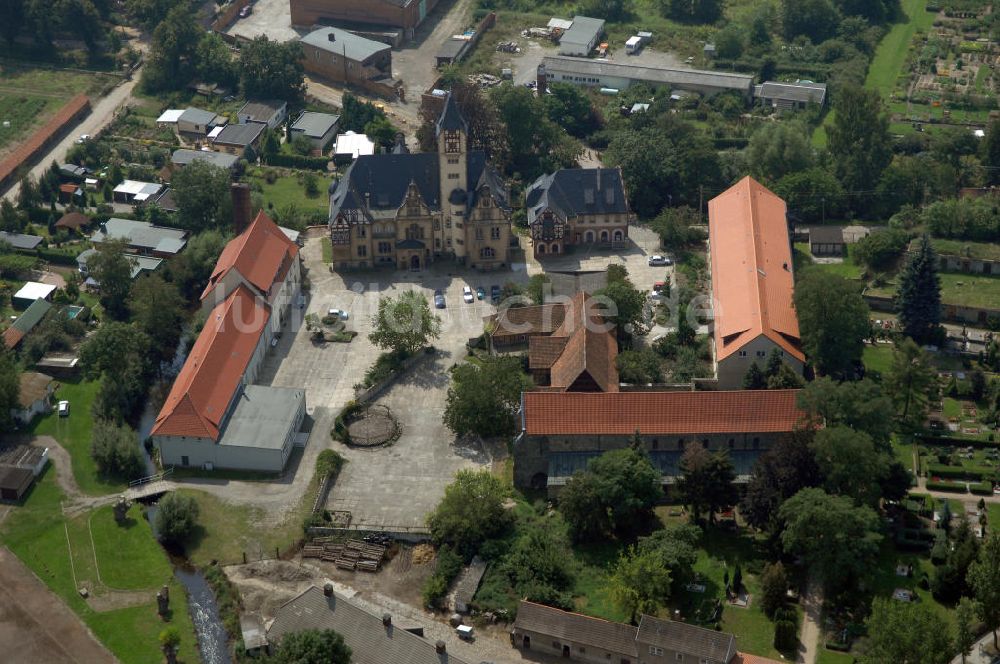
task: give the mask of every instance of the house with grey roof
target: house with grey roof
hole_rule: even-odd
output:
[[[322,27],[304,36],[300,40],[304,53],[303,66],[306,72],[334,82],[354,84],[369,90],[375,87],[395,88],[402,83],[392,78],[391,47],[387,44],[362,37],[346,30],[330,27]]]
[[[227,120],[223,117],[219,117],[216,113],[193,107],[187,107],[178,117],[176,123],[177,131],[182,134],[187,134],[197,137],[204,137],[216,127],[226,124]]]
[[[548,82],[563,82],[576,85],[623,90],[636,83],[646,83],[653,86],[669,86],[672,92],[681,91],[694,92],[707,96],[729,91],[736,91],[749,100],[753,93],[753,77],[749,75],[715,70],[699,70],[680,67],[675,68],[646,66],[595,59],[560,56],[545,56],[542,61]]]
[[[598,44],[600,37],[604,34],[605,20],[583,16],[575,16],[569,29],[564,32],[559,41],[559,51],[560,55],[584,57],[588,56]]]
[[[186,244],[187,232],[182,230],[153,225],[147,222],[116,218],[109,218],[91,237],[91,241],[97,245],[109,239],[121,239],[126,241],[128,250],[133,253],[162,258],[168,258],[180,252]]]
[[[539,177],[526,191],[527,219],[536,257],[564,254],[570,246],[589,246],[621,247],[627,240],[630,215],[621,168],[567,168]]]
[[[236,112],[240,124],[255,123],[262,123],[273,130],[283,123],[287,115],[288,104],[281,100],[249,100]]]
[[[39,236],[10,232],[4,231],[0,231],[0,243],[4,243],[10,245],[14,250],[32,252],[36,250],[43,240],[43,238]]]
[[[147,182],[130,180],[126,179],[113,189],[113,201],[121,203],[139,204],[144,202],[160,193],[163,188],[162,184]]]
[[[130,254],[128,257],[131,267],[131,277],[133,280],[144,272],[152,272],[157,270],[163,263],[163,259],[151,256]],[[97,255],[98,251],[93,248],[88,248],[79,254],[76,258],[79,273],[85,277],[85,286],[91,289],[99,290],[100,286],[99,282],[89,275],[89,263],[92,258]]]
[[[241,157],[245,156],[248,149],[256,150],[259,146],[262,135],[267,126],[265,123],[251,122],[243,124],[230,124],[223,128],[214,139],[213,144],[216,149]]]
[[[827,87],[825,83],[815,83],[810,81],[786,82],[766,81],[755,89],[755,95],[761,102],[763,106],[779,110],[792,110],[803,109],[810,104],[824,105]]]
[[[309,140],[315,149],[323,151],[329,146],[336,136],[340,116],[326,113],[303,111],[292,125],[290,129],[290,138],[294,140],[297,136],[302,136]]]
[[[326,584],[323,589],[313,586],[277,609],[275,617],[267,631],[267,642],[277,644],[288,634],[308,630],[332,630],[341,635],[352,652],[352,664],[471,664],[449,651],[444,641],[431,642],[421,636],[423,630],[419,627],[408,629],[396,624],[393,616],[388,613],[377,615],[333,590],[332,584]]]
[[[234,168],[239,161],[239,157],[229,153],[204,150],[179,149],[174,151],[171,157],[171,164],[175,167],[183,167],[195,161],[204,161],[221,168],[230,169]]]
[[[331,186],[329,231],[331,235],[334,267],[344,269],[389,266],[399,269],[422,270],[430,263],[446,257],[478,269],[497,269],[509,265],[510,235],[510,202],[506,185],[498,172],[487,162],[485,152],[470,147],[467,125],[454,99],[450,95],[436,126],[437,152],[411,153],[399,150],[391,154],[360,155],[351,165],[343,177]]]
[[[736,648],[735,635],[682,622],[662,619],[642,614],[638,627],[591,617],[521,600],[511,634],[511,641],[514,647],[524,651],[598,664],[637,664],[641,662],[687,662],[701,664],[737,664],[745,658]],[[765,658],[754,660],[764,664],[772,661]]]

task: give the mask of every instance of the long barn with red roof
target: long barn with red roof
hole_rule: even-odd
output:
[[[305,392],[301,389],[254,385],[264,357],[289,316],[292,301],[298,296],[300,283],[298,247],[262,212],[223,250],[201,299],[208,316],[154,424],[151,437],[159,449],[164,466],[246,469],[277,472],[283,469],[296,442],[305,413]]]

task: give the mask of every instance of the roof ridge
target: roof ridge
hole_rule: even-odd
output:
[[[757,204],[755,195],[756,191],[754,185],[759,184],[749,175],[744,178],[748,194],[748,201],[750,209],[751,241],[754,259],[754,273],[752,279],[753,286],[756,291],[759,318],[761,323],[762,331],[765,335],[771,327],[768,318],[768,310],[765,290],[761,278],[767,279],[766,271],[761,264],[764,259],[763,252]]]

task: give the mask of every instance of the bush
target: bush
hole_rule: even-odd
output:
[[[422,591],[422,598],[426,606],[430,608],[437,608],[446,594],[451,583],[461,570],[463,565],[463,559],[448,546],[444,545],[437,551],[437,564],[434,574],[425,581]]]
[[[927,467],[927,475],[930,477],[939,477],[947,479],[962,479],[979,481],[983,479],[984,472],[980,470],[966,468],[959,466],[946,466],[938,464],[929,464]]]
[[[330,159],[323,157],[310,157],[297,155],[276,154],[265,156],[264,160],[268,165],[293,168],[316,170],[325,170]]]
[[[993,486],[991,482],[980,482],[969,485],[969,489],[973,494],[980,495],[993,495]]]
[[[198,504],[193,497],[173,492],[167,494],[159,503],[154,523],[155,529],[160,540],[166,543],[175,544],[182,544],[190,535],[194,529],[199,512]]]
[[[94,422],[91,443],[91,455],[102,474],[127,480],[137,479],[145,474],[145,462],[134,431],[126,425],[117,425],[110,421],[98,419]]]
[[[231,641],[241,637],[239,621],[239,614],[241,606],[240,598],[237,590],[222,570],[218,564],[212,564],[203,570],[204,577],[212,589],[218,606],[220,617]]]
[[[342,468],[345,461],[344,457],[334,450],[324,450],[318,455],[316,463],[316,475],[321,480],[328,475],[336,476]]]
[[[928,481],[925,487],[929,490],[933,490],[960,493],[966,493],[967,489],[965,484],[960,482],[934,481]]]
[[[774,646],[778,651],[787,652],[795,650],[798,644],[798,639],[797,616],[794,610],[782,609],[775,612],[775,619]]]
[[[387,379],[394,373],[400,370],[405,360],[410,357],[409,353],[402,351],[390,351],[381,353],[377,359],[374,365],[367,370],[364,376],[363,383],[364,388],[369,388]]]

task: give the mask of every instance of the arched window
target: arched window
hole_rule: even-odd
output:
[[[618,242],[622,241],[623,237],[623,235],[621,230],[618,230],[614,231],[614,242]]]
[[[555,243],[554,242],[551,246],[551,253],[555,254],[559,253],[559,245]]]
[[[593,243],[594,241],[594,232],[592,231],[587,231],[585,234],[585,241],[588,243]]]
[[[495,258],[495,250],[491,247],[485,247],[480,250],[480,258]]]
[[[608,240],[608,232],[605,230],[600,232],[600,241],[605,244]]]
[[[545,254],[546,252],[546,245],[543,243],[539,243],[537,249],[537,253],[541,254]]]

